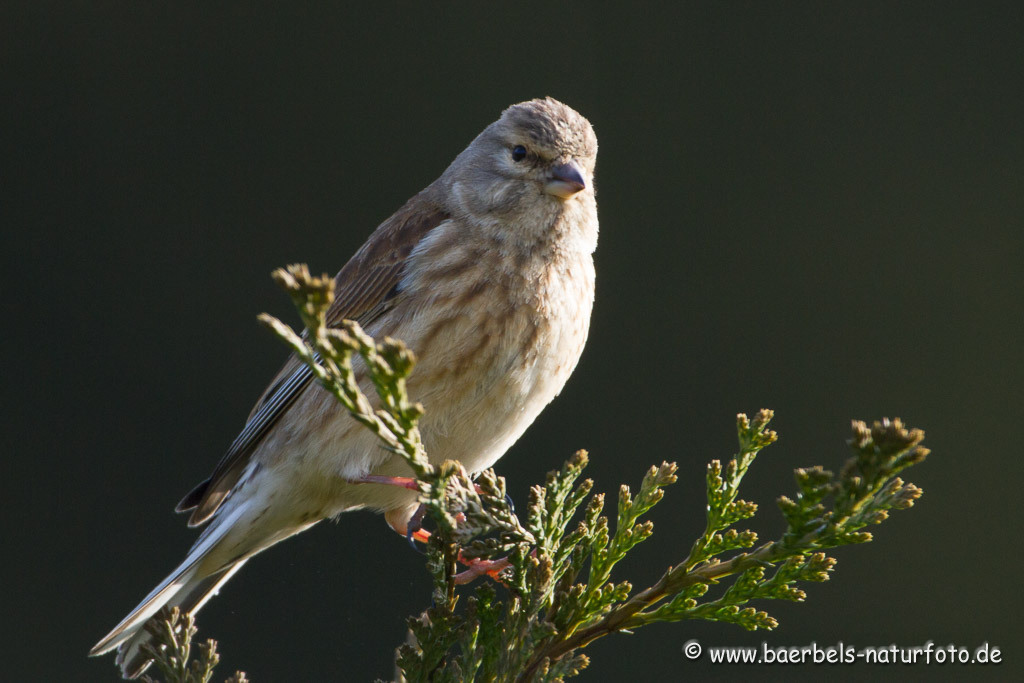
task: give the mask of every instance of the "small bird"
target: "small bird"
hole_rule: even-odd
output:
[[[545,97],[513,105],[482,131],[439,177],[381,224],[336,276],[336,298],[327,315],[329,325],[351,318],[377,339],[389,336],[404,341],[420,359],[407,384],[410,395],[427,408],[418,426],[430,461],[458,460],[471,474],[489,468],[505,453],[564,386],[585,347],[593,302],[598,221],[593,178],[598,144],[592,126],[583,116],[557,100]],[[143,627],[163,606],[177,606],[183,613],[195,613],[252,556],[326,518],[363,507],[382,512],[393,529],[403,534],[418,505],[415,490],[365,481],[411,475],[408,466],[351,417],[313,378],[306,366],[292,355],[257,402],[244,427],[207,480],[195,487],[176,507],[179,512],[191,511],[189,526],[207,525],[181,564],[89,652],[93,657],[118,649],[117,662],[126,678],[137,678],[152,662],[140,648],[151,638]],[[365,394],[374,395],[367,378],[356,373]]]

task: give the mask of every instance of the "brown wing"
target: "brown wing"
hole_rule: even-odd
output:
[[[414,197],[390,218],[379,226],[366,242],[336,276],[336,298],[327,314],[327,324],[336,325],[343,319],[352,319],[365,326],[387,311],[392,304],[408,258],[416,244],[430,231],[450,216],[423,191]],[[176,510],[180,512],[195,509],[189,520],[189,526],[201,525],[213,515],[234,487],[259,443],[286,412],[310,382],[313,373],[293,355],[288,360],[256,404],[244,428],[217,465],[210,478],[199,484],[178,503]]]

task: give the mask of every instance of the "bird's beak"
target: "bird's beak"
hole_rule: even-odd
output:
[[[544,186],[545,193],[565,200],[574,196],[586,188],[586,184],[582,169],[574,160],[556,165],[552,170],[551,176]]]

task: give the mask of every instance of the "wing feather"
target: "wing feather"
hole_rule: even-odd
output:
[[[329,325],[337,325],[344,319],[352,319],[365,326],[385,313],[400,293],[398,287],[408,258],[417,243],[428,233],[449,217],[446,211],[429,197],[429,188],[413,198],[390,218],[379,226],[360,249],[336,276],[335,299],[326,316]],[[177,504],[176,511],[194,510],[188,522],[190,526],[200,525],[212,516],[231,492],[260,442],[271,431],[310,383],[313,373],[293,354],[255,405],[242,431],[222,458],[209,478],[198,485]]]

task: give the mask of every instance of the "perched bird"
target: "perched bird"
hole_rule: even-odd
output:
[[[418,427],[431,461],[459,460],[470,473],[490,467],[516,441],[563,386],[577,364],[587,338],[594,293],[594,264],[598,227],[593,178],[598,141],[588,120],[566,105],[548,97],[513,105],[474,139],[440,176],[379,226],[336,276],[336,296],[327,321],[356,320],[371,336],[401,338],[420,359],[408,382],[409,394],[427,409]],[[210,476],[181,500],[177,511],[191,511],[190,526],[207,525],[181,564],[89,653],[96,656],[118,648],[117,661],[126,677],[138,677],[151,662],[140,647],[150,638],[143,625],[164,605],[194,614],[251,556],[325,519],[362,507],[384,512],[388,524],[401,533],[417,507],[416,492],[397,486],[362,482],[367,477],[410,476],[410,470],[399,457],[389,452],[312,378],[309,369],[292,356],[259,399],[244,428]],[[365,377],[356,377],[368,395],[373,393]]]

